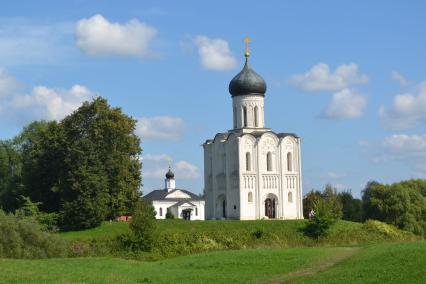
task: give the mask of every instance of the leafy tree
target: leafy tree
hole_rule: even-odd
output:
[[[130,222],[131,237],[130,237],[132,249],[135,250],[150,251],[154,242],[155,238],[156,225],[155,221],[155,213],[154,208],[151,203],[144,201],[139,201],[132,216],[132,220]]]
[[[315,191],[312,189],[308,194],[307,193],[303,199],[303,213],[305,218],[308,218],[309,216],[309,212],[314,209],[314,206],[316,202],[322,198],[321,196],[321,192],[319,191]]]
[[[338,219],[342,218],[342,205],[338,197],[337,190],[330,185],[328,183],[324,188],[323,192],[311,190],[303,199],[303,205],[304,215],[307,219],[309,213],[313,208],[315,212],[315,207],[321,199],[328,204],[330,204],[330,208],[332,208],[333,213],[336,217]]]
[[[139,158],[141,151],[139,138],[134,134],[136,120],[122,113],[121,108],[111,108],[105,99],[99,97],[90,102],[85,102],[80,108],[59,122],[54,121],[50,122],[40,121],[34,122],[29,125],[10,143],[2,143],[0,149],[0,177],[8,176],[0,181],[0,196],[1,204],[11,204],[9,208],[2,206],[5,210],[12,211],[20,207],[19,200],[20,195],[28,196],[32,201],[39,204],[41,211],[61,213],[62,227],[66,229],[82,229],[99,225],[103,220],[132,212],[135,205],[140,196],[139,190],[141,183],[141,164]],[[16,182],[21,182],[21,186],[12,184],[11,163],[11,154],[16,152],[19,159],[15,172],[19,177]],[[12,205],[11,199],[17,203]]]
[[[40,209],[45,212],[57,212],[61,210],[61,194],[60,190],[61,180],[61,176],[64,170],[63,165],[65,146],[65,139],[60,125],[55,121],[48,122],[42,121],[36,121],[25,127],[21,134],[14,139],[14,142],[20,150],[23,162],[23,182],[25,190],[25,195],[34,201],[40,203]]]
[[[13,141],[0,141],[0,207],[7,212],[12,212],[16,209],[20,207],[19,196],[23,193],[22,176],[22,161],[20,153],[16,148]]]
[[[335,223],[337,220],[342,218],[342,204],[335,188],[328,184],[327,184],[322,192],[316,191],[312,191],[305,196],[304,201],[304,211],[306,215],[312,210],[314,211],[314,215],[308,222],[304,230],[305,234],[316,239],[322,236],[326,235],[331,225]]]
[[[422,235],[426,235],[426,198],[421,193],[423,188],[424,180],[412,180],[388,185],[381,184],[374,182],[368,183],[363,193],[363,197],[364,219],[374,219],[394,225],[401,229],[407,230]]]
[[[60,122],[64,137],[65,151],[63,157],[63,169],[60,180],[61,184],[64,220],[63,224],[70,229],[91,227],[99,225],[102,220],[131,212],[140,196],[139,189],[141,182],[141,164],[138,158],[141,152],[139,139],[134,133],[136,121],[122,113],[121,109],[110,107],[105,99],[99,97],[90,102],[85,102],[80,108]]]
[[[338,197],[342,206],[342,212],[343,214],[342,219],[345,220],[357,222],[361,222],[362,220],[362,203],[360,199],[357,199],[353,197],[350,191],[345,191],[337,194]]]
[[[313,208],[315,214],[308,222],[304,230],[305,234],[313,238],[317,239],[323,236],[327,235],[329,228],[338,220],[339,216],[335,214],[335,211],[333,207],[333,203],[328,201],[322,198],[315,201]]]
[[[134,206],[140,196],[139,190],[141,183],[141,164],[138,158],[141,152],[140,144],[140,140],[134,133],[136,126],[136,121],[122,113],[121,108],[111,108],[105,99],[99,97],[90,102],[86,102],[76,111],[61,122],[63,128],[70,152],[66,158],[67,164],[67,168],[74,168],[79,166],[75,161],[78,160],[79,153],[90,154],[88,162],[92,169],[97,168],[93,174],[99,176],[103,175],[102,181],[107,183],[101,186],[105,189],[106,197],[107,216],[111,218],[132,212]],[[83,160],[88,158],[80,157]],[[79,167],[80,172],[83,169]]]

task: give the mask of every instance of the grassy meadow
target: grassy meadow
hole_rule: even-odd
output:
[[[16,260],[6,259],[0,260],[0,283],[185,283],[321,283],[426,283],[426,241],[406,243],[391,243],[353,247],[330,247],[280,248],[269,248],[214,252],[197,254],[166,259],[159,261],[147,262],[114,258],[74,258],[31,260]]]
[[[276,220],[234,221],[208,221],[158,220],[156,242],[152,252],[134,255],[116,247],[116,238],[130,229],[127,222],[105,222],[99,227],[82,231],[61,232],[56,235],[69,244],[70,250],[68,257],[40,259],[0,259],[0,283],[198,283],[375,283],[422,283],[426,282],[426,242],[417,236],[377,221],[369,221],[362,223],[339,221],[333,225],[327,235],[317,240],[305,236],[303,230],[307,220],[280,221]]]

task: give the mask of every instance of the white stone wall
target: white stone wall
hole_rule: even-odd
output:
[[[246,107],[247,111],[247,126],[245,127],[252,128],[264,128],[265,123],[264,118],[264,96],[247,95],[249,96],[239,96],[233,97],[233,129],[239,129],[244,127],[244,117],[243,108]],[[255,109],[257,106],[257,125],[256,127]]]
[[[156,212],[156,219],[165,219],[165,216],[167,212],[167,208],[170,208],[172,213],[176,216],[174,217],[181,219],[182,217],[182,210],[183,210],[188,207],[184,203],[183,206],[173,206],[179,202],[177,201],[173,201],[159,200],[157,201],[153,201],[152,203]],[[196,206],[198,210],[198,214],[196,215],[194,209],[191,213],[191,220],[205,220],[205,202],[203,201],[189,201]],[[162,210],[162,214],[160,217],[160,207]]]
[[[271,132],[266,131],[258,138],[248,133],[243,135],[235,133],[217,135],[214,140],[204,144],[205,168],[206,219],[218,219],[223,218],[223,199],[226,200],[225,209],[226,217],[232,219],[260,219],[265,217],[265,198],[272,198],[276,200],[276,219],[298,219],[303,218],[302,203],[302,194],[300,154],[300,139],[289,135],[282,138]],[[246,152],[250,152],[250,169],[246,168]],[[271,167],[268,172],[267,159],[268,152],[271,156]],[[289,170],[287,154],[291,153],[291,165]],[[251,201],[248,200],[251,192]]]

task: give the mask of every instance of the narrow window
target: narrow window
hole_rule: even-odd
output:
[[[253,196],[252,192],[249,192],[248,195],[248,202],[253,202]]]
[[[162,208],[160,208],[159,211],[159,215],[162,216],[163,215]]]
[[[244,106],[243,109],[243,119],[244,127],[247,127],[247,107]]]
[[[292,192],[289,192],[288,195],[288,202],[291,203],[293,202],[292,197]]]
[[[292,155],[289,151],[287,154],[287,169],[288,171],[292,171]]]
[[[246,171],[251,171],[251,156],[250,152],[246,152]]]
[[[272,171],[272,156],[271,152],[268,152],[267,155],[267,171]]]
[[[259,107],[255,106],[254,111],[254,119],[255,127],[258,127],[259,126],[258,119],[258,108]]]
[[[198,216],[198,207],[196,207],[195,210],[195,216]]]
[[[234,126],[234,128],[237,128],[237,109],[235,106],[233,109]]]

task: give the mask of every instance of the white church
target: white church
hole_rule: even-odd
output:
[[[205,219],[238,219],[242,220],[267,219],[303,219],[302,198],[301,145],[301,138],[292,133],[276,133],[265,127],[264,112],[264,101],[266,89],[266,84],[263,78],[254,71],[248,64],[248,38],[246,38],[245,66],[231,81],[229,85],[229,91],[232,97],[233,123],[233,129],[223,133],[216,134],[214,138],[206,141],[203,145],[204,150],[205,208]]]
[[[156,213],[156,219],[166,219],[167,212],[171,213],[176,218],[187,220],[205,220],[205,202],[203,198],[186,190],[176,188],[175,176],[170,167],[165,176],[165,187],[162,189],[154,190],[143,197],[144,200],[151,202]]]

